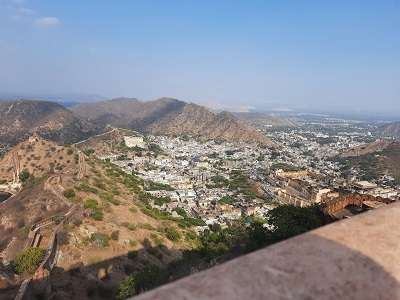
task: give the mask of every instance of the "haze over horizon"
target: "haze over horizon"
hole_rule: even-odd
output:
[[[317,1],[250,1],[201,1],[171,1],[121,2],[101,1],[0,0],[0,94],[21,95],[98,95],[105,98],[124,96],[148,100],[168,96],[217,108],[244,109],[248,108],[267,109],[287,108],[300,110],[386,114],[400,117],[400,34],[400,1],[337,1],[329,3]]]
[[[343,300],[400,299],[400,237],[400,136],[400,0],[63,0],[0,0],[0,299],[115,300],[255,300],[338,299]]]

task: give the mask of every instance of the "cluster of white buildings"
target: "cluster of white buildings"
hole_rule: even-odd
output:
[[[158,208],[174,214],[177,208],[184,209],[188,216],[202,219],[207,224],[219,223],[223,225],[230,221],[249,215],[257,215],[261,216],[271,208],[271,204],[261,199],[249,200],[239,193],[231,191],[227,186],[215,186],[213,179],[216,175],[228,179],[232,170],[240,170],[251,177],[256,169],[265,170],[270,167],[270,160],[267,159],[271,152],[269,149],[260,148],[257,145],[209,142],[199,142],[193,139],[185,139],[160,136],[148,136],[148,143],[157,144],[162,150],[162,154],[156,155],[155,154],[136,156],[122,160],[113,157],[112,162],[128,172],[132,172],[146,181],[161,184],[159,190],[149,189],[149,193],[156,197],[167,197],[172,200],[168,203],[164,203],[160,206],[153,204]],[[236,199],[233,203],[226,204],[220,201],[225,195]],[[171,187],[172,191],[162,189],[163,185]]]
[[[257,145],[211,141],[201,142],[192,139],[161,136],[147,136],[145,141],[139,137],[125,138],[125,142],[128,147],[137,147],[147,149],[142,155],[122,159],[111,157],[112,161],[127,172],[132,172],[146,181],[156,183],[147,191],[155,197],[165,197],[171,200],[162,204],[152,203],[158,209],[167,211],[177,216],[176,209],[183,209],[188,216],[202,219],[207,224],[217,223],[223,225],[233,220],[250,215],[262,216],[284,198],[292,188],[302,191],[302,196],[313,202],[321,202],[336,195],[335,190],[345,187],[351,190],[357,191],[354,185],[356,177],[350,182],[342,177],[340,165],[331,158],[345,150],[361,145],[372,136],[370,132],[342,124],[332,133],[332,124],[328,124],[330,133],[309,126],[268,132],[269,137],[279,146],[278,150],[261,147]],[[256,197],[250,198],[238,191],[233,190],[226,185],[233,170],[240,170],[246,177],[259,184],[260,192]],[[376,196],[395,199],[399,197],[400,189],[377,184],[373,187],[359,187],[358,191]],[[277,167],[282,166],[310,172],[314,176],[304,176],[300,179],[281,180]],[[153,153],[146,147],[150,144],[155,144],[161,149],[161,153]],[[226,179],[225,184],[218,185],[213,179],[217,177]],[[228,196],[232,201],[220,201]]]

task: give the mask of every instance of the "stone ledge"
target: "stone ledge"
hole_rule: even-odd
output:
[[[385,299],[389,300],[400,299],[400,202],[356,216],[353,218],[331,224],[310,232],[263,249],[169,284],[134,298],[136,300],[151,300],[216,299],[220,300],[259,299],[353,299],[368,300]]]

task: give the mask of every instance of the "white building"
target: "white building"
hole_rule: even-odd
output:
[[[130,148],[136,147],[145,148],[145,143],[143,137],[142,137],[124,136],[124,141],[126,146]]]

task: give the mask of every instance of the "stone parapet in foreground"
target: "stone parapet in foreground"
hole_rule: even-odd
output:
[[[400,202],[356,216],[346,220],[337,222],[233,260],[169,284],[134,298],[136,300],[224,299],[228,300],[251,299],[334,299],[387,300],[400,299]]]

